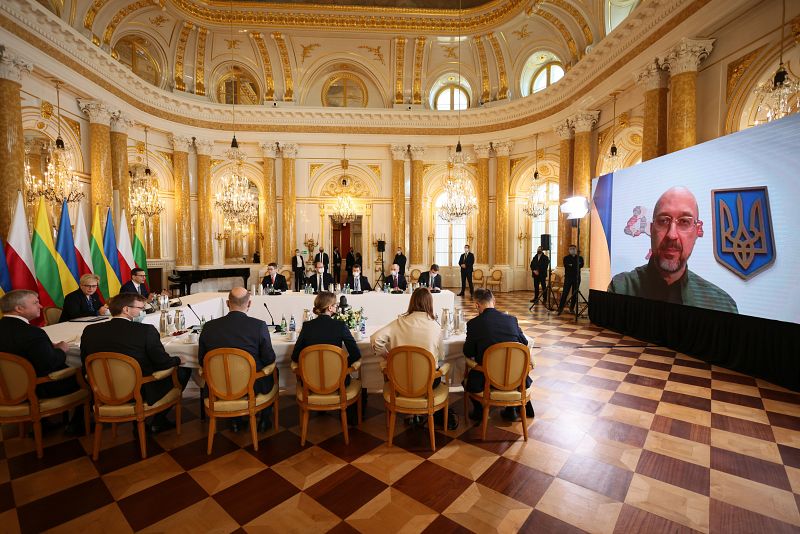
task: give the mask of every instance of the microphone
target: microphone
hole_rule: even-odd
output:
[[[280,325],[275,324],[274,319],[266,303],[265,301],[263,304],[269,315],[271,319],[271,324],[267,326],[274,326],[275,328],[275,333],[280,333],[281,329]]]
[[[188,309],[190,309],[197,319],[199,323],[200,321],[201,323],[201,319],[200,318],[193,309],[191,305],[192,304],[187,304]]]

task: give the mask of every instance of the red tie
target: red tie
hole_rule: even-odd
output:
[[[398,286],[398,280],[396,275],[392,278],[394,278],[394,287],[397,288]]]
[[[270,284],[274,286],[275,284],[275,277],[273,274],[272,279],[272,284]]]

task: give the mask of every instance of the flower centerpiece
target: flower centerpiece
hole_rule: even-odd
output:
[[[359,328],[362,320],[366,320],[367,318],[364,314],[363,307],[356,310],[352,307],[348,307],[345,311],[340,310],[333,314],[333,319],[339,320],[345,323],[351,331]]]

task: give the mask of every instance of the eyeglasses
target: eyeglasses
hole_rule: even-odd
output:
[[[664,215],[655,217],[653,222],[656,228],[657,229],[663,231],[669,231],[674,221],[677,231],[684,233],[690,232],[700,221],[690,216],[685,216],[674,219],[669,216]]]
[[[140,310],[144,310],[146,308],[143,306],[128,306],[126,307],[138,309]]]
[[[99,286],[97,285],[91,285],[83,284],[82,287],[91,288],[96,288]]]

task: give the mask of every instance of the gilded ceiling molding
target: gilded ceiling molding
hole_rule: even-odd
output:
[[[349,32],[353,30],[395,32],[399,31],[432,32],[441,34],[456,35],[460,32],[476,32],[489,31],[514,17],[523,10],[527,0],[494,0],[485,5],[460,11],[456,9],[447,10],[374,7],[357,7],[346,5],[320,5],[272,4],[263,7],[251,2],[239,3],[236,10],[230,11],[230,3],[202,3],[195,0],[172,0],[171,4],[191,17],[203,22],[217,24],[229,24],[232,19],[235,24],[277,28],[340,30]]]
[[[94,0],[90,6],[84,18],[84,26],[86,29],[91,31],[93,26],[94,21],[97,14],[108,2],[110,0]]]
[[[548,3],[558,7],[568,13],[575,21],[581,29],[587,44],[593,44],[594,40],[592,32],[586,20],[580,12],[571,4],[566,0],[544,0]]]
[[[395,37],[395,95],[394,102],[401,105],[404,101],[404,75],[405,67],[404,63],[405,57],[405,48],[407,40],[405,37]]]
[[[271,36],[275,41],[278,48],[284,79],[284,95],[283,100],[287,102],[293,101],[293,81],[288,52],[284,36],[279,32],[272,32]]]
[[[124,18],[128,16],[134,12],[144,8],[158,4],[153,0],[139,0],[126,6],[116,13],[107,26],[104,32],[102,42],[107,45],[110,45],[112,40],[113,34],[118,26]]]
[[[184,58],[187,41],[191,30],[194,26],[191,22],[184,21],[179,37],[176,53],[175,70],[175,75],[174,79],[175,83],[175,88],[180,91],[185,91],[186,89],[184,78]]]
[[[536,14],[551,23],[559,31],[566,42],[573,59],[577,61],[581,56],[578,51],[577,45],[574,39],[568,29],[558,17],[551,13],[540,9]]]
[[[412,100],[412,104],[422,104],[422,69],[423,65],[425,44],[426,38],[423,36],[418,36],[415,40],[414,62],[413,69]]]
[[[482,40],[482,36],[475,36],[473,39],[478,53],[481,76],[481,93],[480,102],[488,102],[490,99],[490,82],[488,70],[488,61],[485,47]]]
[[[198,41],[196,49],[195,70],[195,94],[202,96],[206,95],[205,86],[205,58],[206,42],[208,33],[208,29],[204,27],[200,27],[198,30]]]
[[[265,90],[264,99],[267,101],[274,101],[274,81],[270,58],[268,52],[265,41],[260,32],[253,32],[249,35],[254,39],[261,57],[264,71],[265,85]]]
[[[495,60],[498,68],[499,84],[497,99],[502,100],[508,98],[509,89],[504,57],[497,37],[494,33],[487,35],[495,56]]]
[[[733,91],[737,84],[744,74],[749,68],[755,59],[766,45],[762,45],[762,46],[752,51],[729,63],[727,67],[726,101],[729,101]]]

